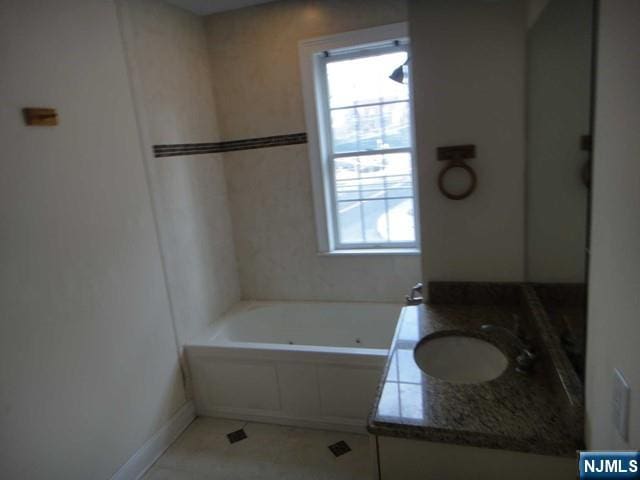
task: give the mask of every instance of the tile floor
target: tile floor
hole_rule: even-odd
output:
[[[232,480],[274,479],[283,480],[366,480],[372,479],[369,441],[366,435],[288,427],[249,422],[208,418],[201,417],[196,419],[178,439],[158,460],[145,476],[144,480],[203,480],[207,479]],[[352,450],[336,458],[327,447],[343,439]],[[243,427],[248,438],[231,444],[225,435]]]

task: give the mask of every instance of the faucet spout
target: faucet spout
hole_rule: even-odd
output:
[[[529,349],[529,345],[525,343],[523,339],[518,335],[516,333],[505,327],[500,326],[491,324],[483,324],[480,329],[488,333],[493,332],[501,332],[505,334],[511,338],[517,346],[519,348],[523,350]]]
[[[501,332],[507,335],[516,345],[520,352],[519,353],[516,358],[516,371],[525,374],[529,373],[533,367],[536,356],[529,345],[524,340],[520,335],[509,329],[501,326],[489,324],[485,324],[481,326],[481,330],[487,332]]]

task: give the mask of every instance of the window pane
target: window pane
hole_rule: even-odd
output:
[[[410,146],[410,114],[408,101],[400,103],[382,105],[382,117],[381,121],[383,140],[384,143],[390,146],[387,148],[405,148]]]
[[[335,153],[342,153],[354,151],[371,150],[383,148],[383,146],[378,144],[381,140],[381,126],[379,110],[377,106],[373,107],[366,107],[337,110],[331,112],[331,125],[333,141],[333,149]]]
[[[415,242],[414,205],[412,199],[397,199],[388,201],[389,240],[392,242]]]
[[[336,193],[336,200],[357,200],[361,199],[407,197],[413,196],[413,189],[411,157],[409,153],[396,153],[383,155],[372,155],[338,158],[334,159],[334,170]]]
[[[387,219],[386,200],[369,200],[362,202],[363,206],[363,219],[365,234],[365,241],[368,243],[381,243],[388,242]]]
[[[397,148],[408,148],[410,144],[410,119],[408,102],[403,101],[399,103],[331,110],[331,124],[333,143],[333,152],[338,153]]]
[[[407,100],[409,96],[408,85],[392,81],[389,77],[394,70],[405,62],[407,58],[407,52],[402,51],[347,60],[329,61],[327,65],[327,77],[329,92],[329,106],[332,108],[398,100]]]
[[[335,190],[337,205],[339,242],[343,244],[354,243],[369,243],[382,244],[391,242],[398,243],[415,241],[415,231],[413,213],[414,206],[411,156],[406,152],[384,155],[371,155],[334,159]]]
[[[338,226],[340,242],[344,244],[355,243],[364,243],[364,232],[362,227],[361,206],[361,202],[338,202],[337,214],[338,218]]]
[[[361,189],[361,199],[373,199],[385,196],[386,190],[386,178],[378,176],[364,177],[364,175],[360,181]]]

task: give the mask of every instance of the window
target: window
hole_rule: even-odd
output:
[[[406,26],[399,24],[302,42],[301,49],[307,118],[318,231],[321,251],[338,253],[415,251],[418,243],[417,233],[411,102],[408,80]],[[404,84],[388,78],[398,68],[404,75]]]

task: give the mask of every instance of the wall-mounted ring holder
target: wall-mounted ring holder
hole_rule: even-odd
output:
[[[437,159],[441,161],[447,161],[448,163],[440,172],[438,179],[438,186],[442,194],[448,198],[454,200],[460,200],[466,198],[475,190],[477,183],[477,177],[475,171],[464,161],[475,158],[475,145],[460,145],[458,146],[437,147]],[[466,189],[458,193],[447,190],[445,183],[445,178],[453,169],[461,169],[465,171],[469,178],[469,183]]]

